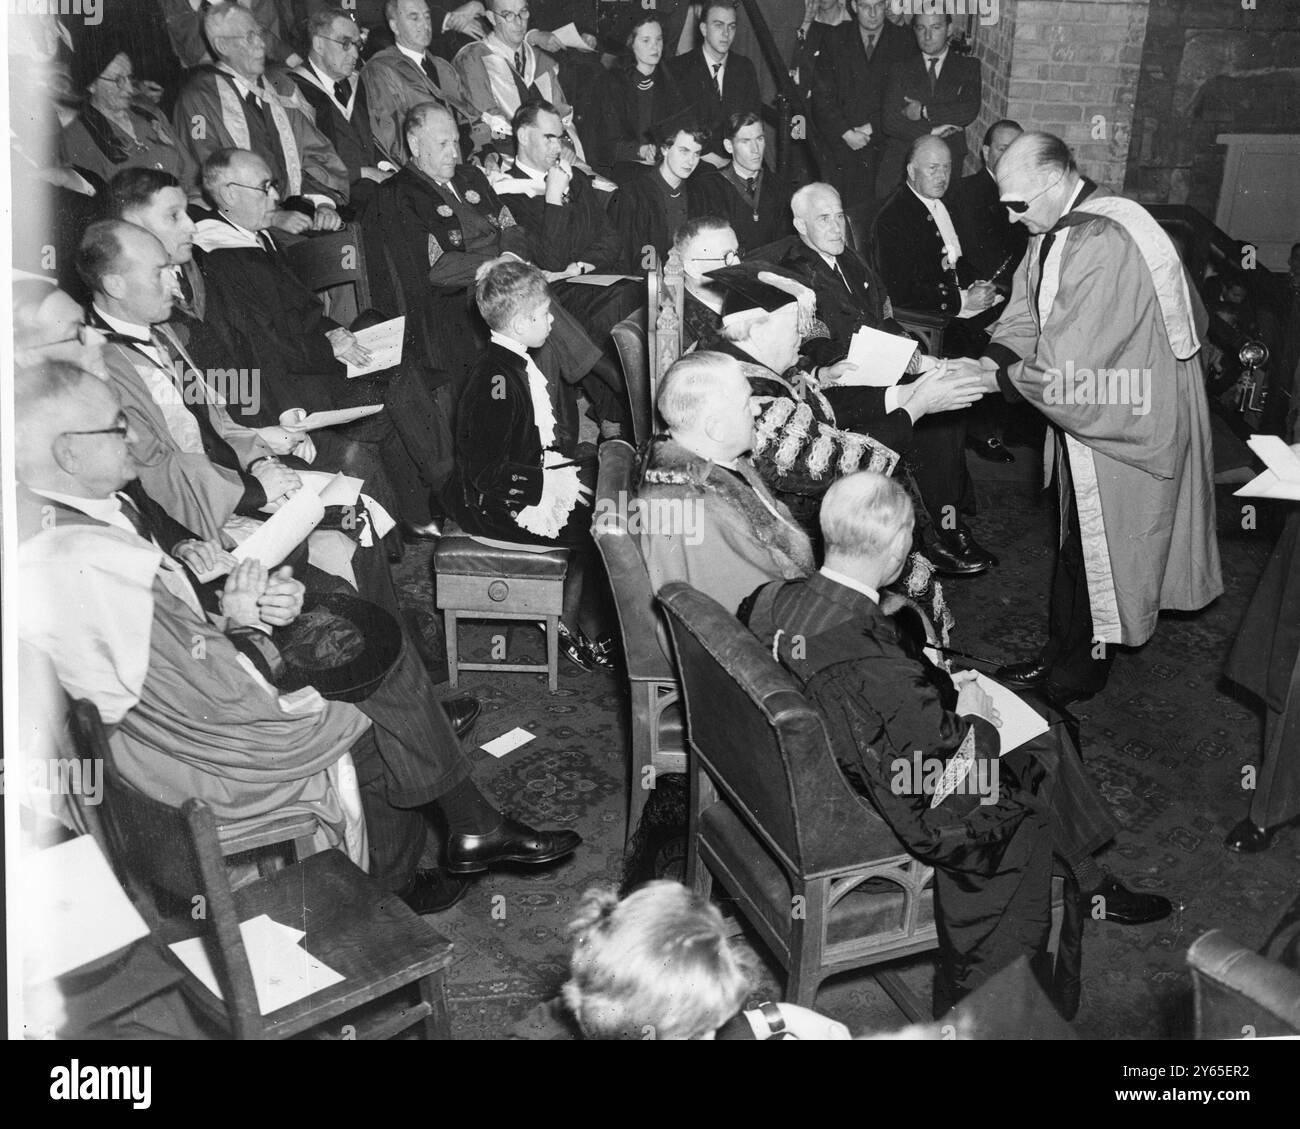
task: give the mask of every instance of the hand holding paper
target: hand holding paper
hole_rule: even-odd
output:
[[[839,382],[843,386],[862,386],[889,387],[896,384],[905,372],[917,345],[912,339],[863,326],[857,330],[851,341],[847,360],[857,371],[844,373]]]
[[[1300,444],[1289,448],[1281,438],[1271,435],[1253,435],[1247,439],[1247,443],[1255,454],[1266,464],[1266,470],[1235,492],[1237,496],[1264,497],[1300,501]]]

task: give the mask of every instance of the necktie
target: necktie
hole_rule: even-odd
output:
[[[346,107],[351,96],[351,87],[350,82],[346,79],[342,79],[334,83],[333,89],[335,98],[341,106]]]
[[[256,238],[262,249],[268,253],[275,253],[276,246],[268,232],[262,230],[255,233]]]
[[[228,442],[217,433],[210,417],[207,394],[203,394],[201,402],[194,402],[195,396],[187,390],[184,374],[189,367],[187,360],[166,333],[155,327],[150,330],[150,342],[163,358],[164,362],[178,387],[184,405],[196,421],[205,453],[212,462],[226,469],[242,473],[238,458]],[[196,370],[192,379],[201,382],[201,377]]]
[[[251,112],[260,116],[261,112],[261,102],[251,88],[244,96],[243,100],[248,108]]]
[[[874,35],[870,35],[866,38],[865,45],[865,51],[867,59],[870,60],[873,54],[876,42],[876,38]]]
[[[124,493],[118,492],[115,496],[119,502],[121,512],[130,523],[140,537],[147,541],[152,541],[152,537],[142,514],[132,499]]]
[[[521,77],[525,74],[525,53],[522,48],[515,51],[514,56],[514,63],[515,69]]]
[[[723,87],[721,74],[723,63],[711,63],[714,83],[720,98],[723,93]]]
[[[753,198],[756,189],[757,175],[744,179],[745,187],[751,199]]]
[[[929,90],[931,97],[935,94],[937,83],[937,59],[932,57],[927,60],[929,75]]]
[[[852,294],[852,289],[843,271],[837,258],[835,261],[835,268],[836,272],[846,289]]]
[[[188,310],[192,310],[194,297],[193,288],[182,266],[178,264],[173,267],[173,272],[182,301],[184,307]]]
[[[461,196],[457,191],[452,181],[436,182],[440,188],[448,192],[459,202],[461,202]]]
[[[426,52],[421,61],[421,67],[426,76],[435,87],[440,89],[436,69],[433,64],[431,57]]]

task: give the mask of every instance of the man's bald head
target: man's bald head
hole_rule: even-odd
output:
[[[725,354],[703,351],[687,354],[671,367],[660,389],[657,402],[660,414],[674,439],[699,456],[728,463],[749,450],[753,443],[753,411],[751,407],[749,382],[735,359]]]
[[[15,431],[14,444],[16,477],[27,486],[83,497],[106,497],[136,477],[137,473],[124,436],[111,433],[121,418],[121,404],[112,386],[72,364],[59,361],[49,361],[16,372],[14,390]]]
[[[931,199],[939,199],[946,193],[952,174],[952,153],[946,141],[931,134],[917,139],[911,146],[907,163],[907,182],[919,194]]]
[[[849,556],[876,558],[882,556],[901,531],[906,531],[909,545],[914,518],[913,505],[904,488],[893,479],[871,471],[861,471],[837,479],[826,493],[819,514],[819,521],[828,553],[832,551]]]
[[[403,120],[403,133],[412,161],[421,172],[438,181],[446,181],[452,178],[461,159],[460,131],[454,117],[444,106],[433,102],[424,102],[409,109]]]
[[[822,182],[813,182],[799,189],[791,198],[791,207],[796,231],[806,245],[824,254],[837,256],[845,250],[847,233],[846,220],[839,192],[832,185]]]
[[[166,249],[156,237],[142,227],[120,220],[104,220],[91,225],[84,236],[77,255],[77,269],[86,285],[94,292],[96,302],[109,314],[138,325],[149,326],[165,321],[170,315],[175,296],[175,283]]]
[[[256,232],[268,227],[281,198],[279,185],[275,183],[269,166],[263,158],[250,150],[226,148],[213,153],[203,162],[202,181],[205,194],[220,211],[241,227]]]
[[[1060,217],[1074,194],[1080,179],[1075,160],[1068,146],[1059,137],[1041,132],[1033,131],[1021,134],[1007,148],[998,164],[996,175],[1000,197],[1005,202],[1017,202],[1029,205],[1025,210],[1009,209],[1008,216],[1014,222],[1020,222],[1032,233],[1041,233],[1050,229]]]

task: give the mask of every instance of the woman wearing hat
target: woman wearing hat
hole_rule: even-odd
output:
[[[124,50],[115,50],[110,40],[100,43],[86,36],[73,56],[73,77],[77,90],[86,92],[86,100],[77,116],[63,129],[60,146],[63,163],[75,168],[98,188],[104,186],[121,169],[131,167],[155,168],[178,176],[182,161],[172,133],[160,110],[137,92],[130,55]]]

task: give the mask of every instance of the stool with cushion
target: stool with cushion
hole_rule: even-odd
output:
[[[570,555],[568,549],[539,550],[533,546],[507,547],[475,540],[449,521],[435,550],[436,605],[444,614],[450,686],[456,688],[460,671],[547,672],[550,692],[558,690],[559,623],[563,608],[565,582]],[[541,665],[504,662],[465,662],[459,658],[457,627],[460,618],[533,621],[546,624],[547,662]]]

